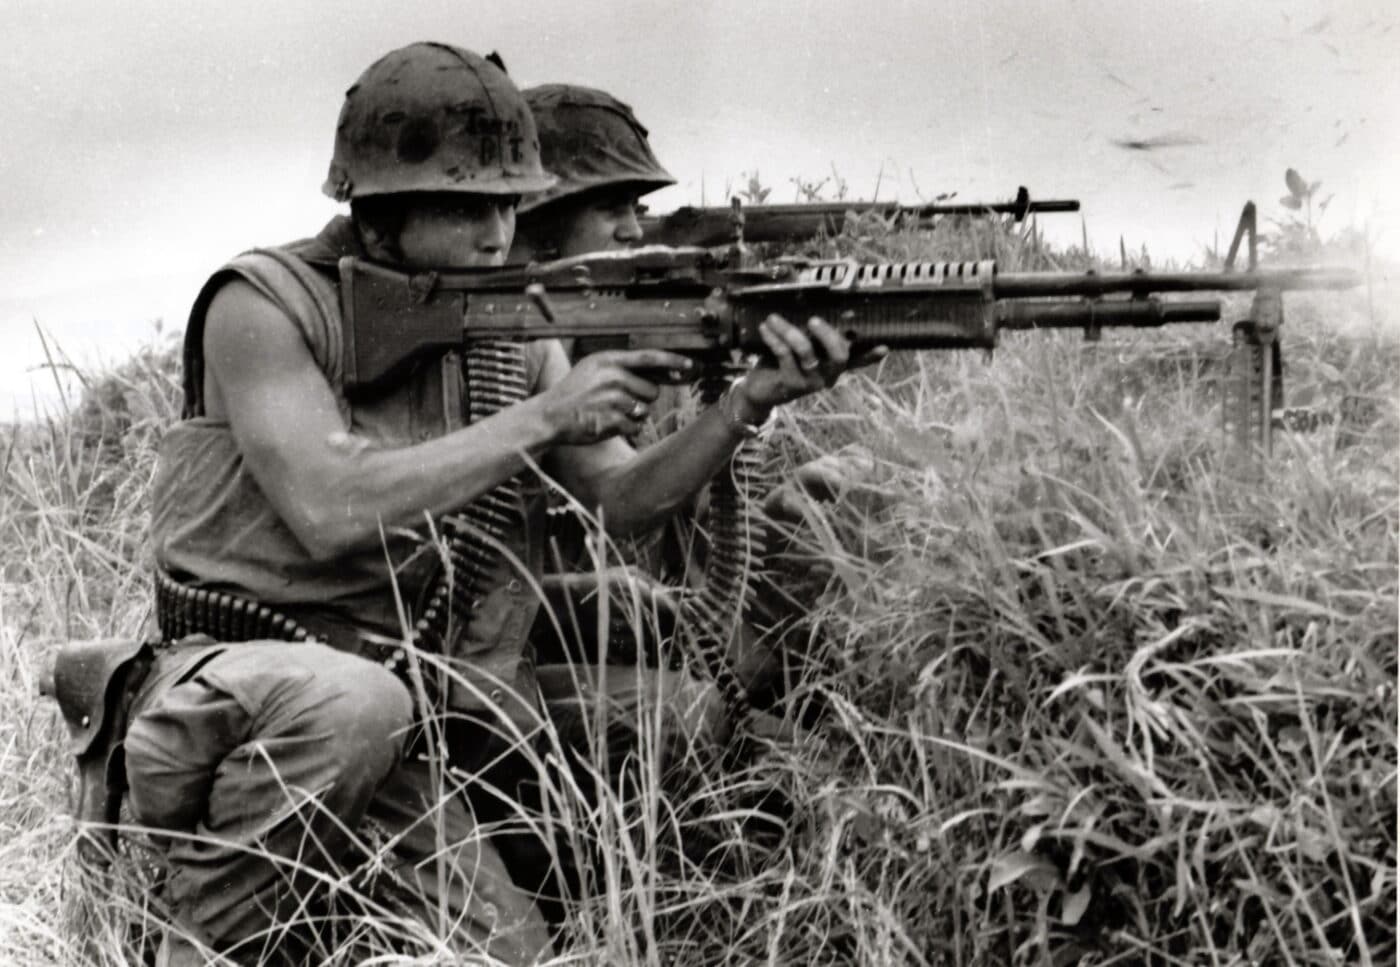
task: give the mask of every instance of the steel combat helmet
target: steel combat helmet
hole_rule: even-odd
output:
[[[523,93],[537,125],[544,168],[559,178],[554,186],[524,198],[518,210],[523,214],[591,189],[616,185],[635,185],[641,194],[675,184],[675,179],[662,167],[649,146],[646,128],[641,125],[628,105],[600,90],[567,84],[547,84],[526,89]]]
[[[542,169],[537,129],[526,102],[494,55],[488,59],[458,47],[435,43],[417,43],[390,52],[370,66],[347,92],[338,122],[333,155],[323,192],[338,201],[402,192],[454,192],[488,194],[526,194],[548,189],[556,180]]]

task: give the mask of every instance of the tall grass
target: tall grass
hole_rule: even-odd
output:
[[[663,787],[650,739],[632,784],[610,782],[600,761],[570,777],[549,776],[552,819],[585,875],[571,906],[570,963],[1379,964],[1396,962],[1397,415],[1397,319],[1370,320],[1362,295],[1288,296],[1287,377],[1301,401],[1332,408],[1348,393],[1381,400],[1361,426],[1282,436],[1264,475],[1232,456],[1222,438],[1215,377],[1228,337],[1224,326],[1083,343],[1069,334],[1013,334],[996,354],[926,354],[895,358],[780,416],[777,473],[828,451],[859,445],[871,468],[833,503],[807,502],[776,569],[803,611],[787,635],[813,652],[785,705],[804,729],[740,769],[702,768],[684,788]],[[174,357],[153,351],[93,382],[80,409],[19,430],[0,492],[5,584],[0,600],[0,695],[7,721],[0,754],[0,961],[122,963],[139,956],[126,928],[141,894],[124,907],[86,887],[77,892],[99,907],[86,949],[60,914],[72,852],[63,801],[63,741],[55,713],[35,699],[35,667],[62,638],[136,633],[148,616],[144,518],[154,443],[174,413]],[[931,235],[860,225],[820,250],[874,258],[996,257],[1009,267],[1086,267],[1088,252],[1046,252],[1032,236],[949,221]],[[439,956],[418,929],[420,963]]]

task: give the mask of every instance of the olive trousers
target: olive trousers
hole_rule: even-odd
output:
[[[442,770],[412,737],[416,718],[408,688],[379,664],[325,645],[249,642],[172,649],[159,656],[134,705],[125,742],[129,808],[135,821],[157,832],[168,858],[167,898],[175,921],[161,959],[173,965],[209,963],[214,956],[237,964],[355,962],[371,952],[439,953],[528,965],[553,955],[550,932],[529,885],[540,883],[548,871],[509,869],[492,837],[500,824],[482,817],[512,795],[511,762],[521,763],[517,776],[538,774],[526,761],[525,747],[541,739],[482,718],[455,730],[453,770]],[[723,713],[714,689],[675,671],[543,665],[537,673],[543,705],[563,744],[585,741],[592,725],[603,722],[609,759],[624,756],[639,723],[654,715],[666,742],[691,742],[712,730]],[[547,861],[547,850],[526,850],[527,864]]]

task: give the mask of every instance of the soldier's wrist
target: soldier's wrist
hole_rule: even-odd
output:
[[[730,386],[719,402],[727,427],[740,436],[749,437],[755,436],[771,417],[773,406],[764,404],[756,403],[748,393],[746,379],[742,377]]]
[[[526,417],[526,427],[524,438],[527,442],[526,449],[533,449],[530,444],[542,447],[551,447],[560,443],[567,437],[569,429],[569,411],[565,408],[555,405],[546,393],[527,398],[516,406],[517,412]]]

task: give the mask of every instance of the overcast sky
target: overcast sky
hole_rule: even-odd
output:
[[[862,0],[858,2],[447,2],[123,0],[0,0],[0,36],[6,36],[0,133],[0,421],[29,407],[28,369],[38,362],[35,318],[76,357],[114,356],[148,333],[156,316],[179,328],[198,279],[245,247],[313,233],[338,208],[320,195],[342,94],[362,69],[388,49],[425,38],[501,53],[518,84],[570,80],[606,88],[633,105],[679,185],[650,199],[655,210],[722,197],[755,170],[779,202],[794,200],[791,177],[817,179],[839,171],[854,196],[911,199],[956,190],[965,200],[1001,199],[1025,183],[1036,197],[1079,197],[1094,245],[1115,252],[1119,235],[1162,256],[1193,258],[1217,231],[1227,239],[1240,205],[1250,197],[1279,218],[1284,168],[1292,166],[1337,196],[1322,221],[1323,232],[1369,221],[1384,253],[1400,258],[1400,208],[1394,184],[1400,150],[1400,8],[1393,0],[1248,2],[1005,0],[951,3]],[[1078,239],[1076,216],[1047,216],[1051,238]],[[1176,145],[1142,152],[1114,142],[1161,140]]]

